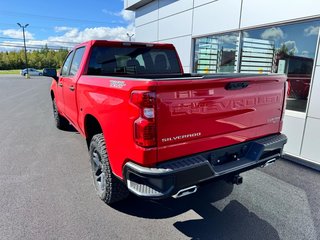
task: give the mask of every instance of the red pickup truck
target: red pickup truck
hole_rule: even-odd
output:
[[[169,44],[141,43],[94,40],[76,46],[68,55],[58,77],[55,70],[45,70],[44,75],[52,77],[51,94],[55,123],[60,130],[72,124],[86,140],[89,152],[95,187],[100,198],[108,204],[127,198],[129,191],[141,197],[153,198],[178,197],[193,193],[203,184],[218,179],[231,180],[239,185],[242,181],[239,173],[261,166],[268,165],[281,157],[283,147],[288,139],[281,132],[286,92],[286,76],[278,75],[219,74],[214,75],[184,74],[178,55],[173,45]]]

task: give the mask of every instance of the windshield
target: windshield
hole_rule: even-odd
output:
[[[181,71],[176,52],[171,49],[164,49],[148,47],[138,47],[134,46],[122,47],[95,46],[92,50],[87,75],[128,75],[151,74],[181,74]]]

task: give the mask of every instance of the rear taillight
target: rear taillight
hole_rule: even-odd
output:
[[[140,109],[140,114],[139,118],[135,120],[134,125],[134,136],[136,144],[142,147],[152,147],[156,146],[156,129],[155,118],[156,100],[156,96],[155,92],[139,91],[133,91],[131,95],[131,102],[135,105]]]

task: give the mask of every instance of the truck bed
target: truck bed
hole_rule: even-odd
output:
[[[284,75],[271,73],[269,74],[262,74],[234,73],[228,73],[206,74],[189,73],[179,74],[149,74],[129,75],[125,75],[114,73],[116,74],[111,74],[103,76],[105,77],[110,78],[115,78],[130,79],[135,80],[133,79],[138,79],[153,80],[157,81],[176,80],[190,80],[195,79],[193,80],[208,79],[220,79],[222,78],[227,79],[234,78],[251,77],[272,76],[282,76]],[[101,75],[98,76],[101,77]]]

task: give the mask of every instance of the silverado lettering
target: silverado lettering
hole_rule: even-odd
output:
[[[279,95],[260,96],[244,99],[232,99],[219,102],[214,100],[212,102],[211,100],[207,101],[202,101],[196,98],[190,99],[190,103],[182,103],[175,105],[171,105],[170,112],[174,115],[188,114],[201,113],[218,113],[222,111],[233,110],[238,110],[242,109],[255,107],[261,105],[265,105],[282,102],[280,93]]]
[[[125,199],[130,192],[138,196],[149,198],[181,197],[195,192],[202,185],[219,179],[238,184],[242,182],[241,173],[259,166],[268,165],[281,157],[283,147],[288,139],[281,132],[286,92],[286,76],[275,74],[189,74],[184,72],[175,48],[172,44],[124,42],[97,40],[93,40],[77,45],[68,55],[58,76],[55,69],[46,69],[44,74],[53,78],[50,90],[55,124],[58,129],[67,129],[70,123],[85,138],[89,153],[93,182],[98,195],[105,203],[110,204]]]
[[[162,139],[162,142],[166,142],[180,140],[188,138],[192,138],[201,136],[201,135],[200,131],[199,133],[195,133],[183,135],[173,137],[165,138]]]

